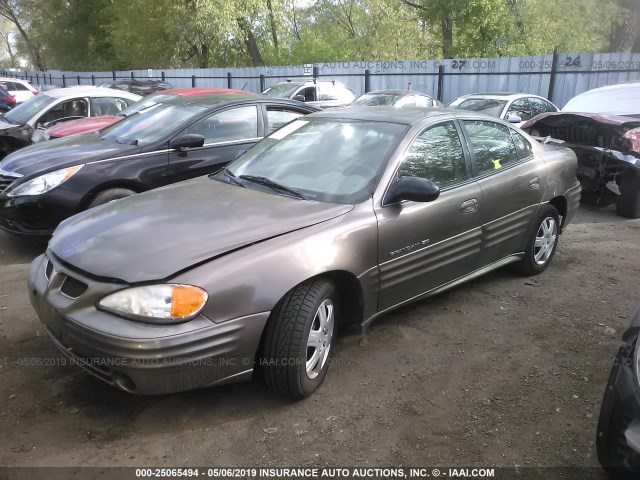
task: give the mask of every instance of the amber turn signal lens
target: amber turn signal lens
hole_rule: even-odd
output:
[[[205,291],[196,287],[185,285],[177,285],[172,290],[171,317],[187,317],[199,311],[206,301],[207,295]]]

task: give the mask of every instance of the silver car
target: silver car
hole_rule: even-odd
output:
[[[539,144],[501,120],[468,112],[439,109],[400,110],[382,107],[333,109],[297,119],[271,134],[219,173],[158,189],[91,209],[64,221],[54,234],[46,252],[31,263],[28,287],[32,303],[55,344],[78,365],[103,380],[128,392],[150,394],[169,393],[248,379],[260,368],[270,388],[294,398],[309,396],[326,376],[339,327],[351,323],[365,327],[392,309],[435,294],[510,263],[530,276],[544,271],[553,259],[559,236],[575,214],[581,194],[573,151]]]
[[[519,127],[532,118],[542,113],[555,112],[559,110],[555,105],[545,98],[536,95],[517,93],[485,93],[483,94],[471,94],[462,96],[447,104],[448,108],[467,110],[494,116],[505,120]]]

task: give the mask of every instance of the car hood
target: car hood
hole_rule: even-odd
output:
[[[46,131],[50,138],[58,138],[88,132],[99,130],[113,124],[118,121],[123,119],[123,117],[115,116],[99,116],[67,121],[47,129]]]
[[[521,128],[525,129],[533,127],[537,123],[544,119],[561,122],[566,121],[574,121],[577,119],[588,119],[605,125],[620,126],[627,124],[640,124],[640,119],[630,116],[601,113],[564,112],[562,112],[549,112],[540,114],[524,123]]]
[[[64,221],[55,232],[50,242],[50,250],[64,262],[91,275],[133,283],[165,279],[183,270],[234,250],[325,221],[347,213],[353,206],[302,200],[227,184],[205,177],[164,187],[88,210]]]
[[[92,161],[137,153],[142,149],[138,146],[126,145],[101,140],[97,132],[91,132],[85,134],[37,143],[19,150],[5,157],[0,163],[0,169],[25,176],[43,173],[74,165],[87,163]]]
[[[20,128],[20,125],[14,124],[7,121],[1,120],[0,121],[0,132],[8,130],[11,130]]]

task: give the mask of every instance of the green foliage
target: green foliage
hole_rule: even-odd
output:
[[[0,14],[14,26],[13,47],[21,56],[46,67],[69,70],[100,70],[146,68],[174,68],[293,64],[336,61],[422,59],[442,57],[443,51],[456,58],[547,54],[557,46],[561,51],[605,51],[609,48],[612,25],[620,22],[628,12],[623,0],[162,0],[0,0]]]

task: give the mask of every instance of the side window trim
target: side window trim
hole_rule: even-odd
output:
[[[517,161],[512,164],[518,164],[522,163],[527,162],[533,159],[535,156],[533,149],[531,147],[530,152],[527,156],[522,158],[518,155],[519,159],[518,163]],[[516,150],[518,153],[518,150],[515,138],[517,138],[516,135],[520,135],[516,130],[510,127],[509,129],[512,140],[516,146]],[[522,137],[525,142],[526,140],[529,144],[530,143],[526,138]]]

